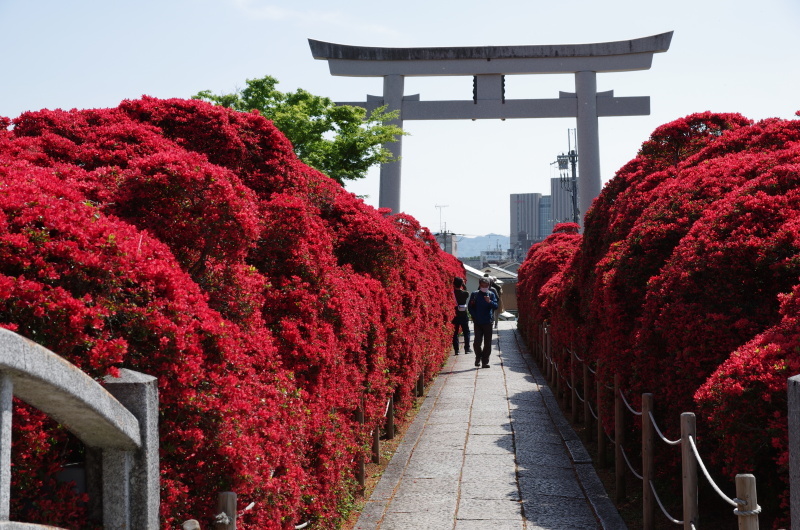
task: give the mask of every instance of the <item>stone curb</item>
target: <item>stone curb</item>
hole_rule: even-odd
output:
[[[558,431],[574,465],[579,482],[602,528],[612,530],[622,530],[627,528],[615,505],[610,499],[594,468],[590,455],[562,412],[555,396],[534,362],[516,329],[513,330],[523,358],[540,389],[550,416]]]

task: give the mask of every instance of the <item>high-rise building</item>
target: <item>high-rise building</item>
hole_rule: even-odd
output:
[[[574,218],[573,213],[572,195],[570,191],[563,188],[559,178],[551,178],[551,186],[552,208],[551,217],[553,223],[548,234],[552,232],[552,229],[555,224],[566,222],[572,222]]]
[[[525,193],[523,194],[510,194],[510,249],[517,254],[524,254],[538,235],[540,218],[539,214],[541,193]]]
[[[550,186],[551,194],[547,195],[536,193],[510,194],[510,249],[519,259],[523,258],[532,244],[543,240],[552,233],[555,224],[573,221],[573,214],[571,193],[567,190],[563,189],[559,178],[551,178]]]

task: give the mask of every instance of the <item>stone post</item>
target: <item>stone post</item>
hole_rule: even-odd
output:
[[[10,516],[10,493],[11,471],[12,412],[13,390],[13,383],[8,374],[0,371],[0,521],[8,521]]]
[[[788,436],[790,456],[789,461],[790,467],[789,471],[790,483],[790,506],[791,528],[800,528],[800,375],[796,375],[788,379]]]
[[[130,517],[129,525],[122,528],[141,529],[159,528],[160,486],[158,420],[158,391],[156,378],[127,369],[120,369],[120,378],[106,377],[105,388],[112,395],[135,416],[139,423],[142,445],[139,451],[103,450],[103,507],[105,528],[111,528],[106,518],[110,516],[117,520],[121,520],[117,512],[123,509],[123,505],[128,504]],[[127,490],[127,502],[116,498]]]

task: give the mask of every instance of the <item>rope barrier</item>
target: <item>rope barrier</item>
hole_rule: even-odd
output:
[[[595,420],[599,420],[599,418],[592,407],[591,402],[588,403],[590,413],[593,417]]]
[[[641,416],[643,412],[638,412],[630,406],[630,405],[626,399],[621,389],[620,388],[619,394],[623,402],[628,409],[631,413],[637,416]]]
[[[737,516],[749,516],[761,514],[762,509],[758,504],[754,510],[740,510],[739,507],[746,505],[746,501],[736,498],[732,499],[723,493],[711,477],[700,455],[693,437],[689,435],[689,442],[693,453],[699,466],[709,483],[722,500],[734,507],[733,513]],[[545,361],[550,363],[557,377],[565,381],[567,388],[574,393],[581,402],[588,405],[589,411],[596,421],[600,419],[590,403],[571,383],[567,378],[562,375],[557,364],[552,356],[544,354]],[[665,508],[655,488],[653,481],[649,481],[649,486],[664,516],[673,524],[683,525],[684,521],[678,520],[670,515]],[[668,439],[660,429],[651,411],[648,413],[651,423],[659,437],[666,444],[673,446],[682,444],[682,439],[672,440]],[[620,445],[620,452],[630,472],[641,481],[645,478],[634,469],[626,453],[624,446]],[[621,389],[618,394],[627,409],[636,416],[642,416],[643,412],[635,410],[629,403]],[[597,371],[592,369],[575,351],[565,348],[570,353],[570,358],[574,358],[585,365],[587,369],[592,375],[596,375]],[[612,445],[617,442],[602,428],[602,432]],[[543,326],[542,330],[545,335],[549,335],[549,326]],[[604,385],[606,389],[614,391],[614,387],[610,385]],[[696,530],[694,523],[690,523],[691,529]]]
[[[681,445],[681,439],[675,440],[670,440],[665,437],[659,428],[653,416],[652,412],[649,412],[651,423],[655,429],[657,433],[662,440],[669,445]]]
[[[387,403],[385,411],[383,415],[383,417],[385,417],[389,414],[388,413],[391,403],[391,398],[389,398],[388,400],[387,398]]]
[[[628,467],[632,474],[640,480],[643,480],[643,476],[637,473],[633,468],[627,456],[623,445],[620,446],[620,451]]]
[[[761,507],[757,505],[756,509],[748,511],[739,511],[738,508],[741,505],[745,505],[747,502],[740,499],[732,499],[725,495],[710,476],[699,454],[693,437],[689,435],[689,442],[697,462],[703,473],[711,486],[722,499],[735,508],[734,510],[734,514],[739,515],[754,515],[761,512]]]
[[[608,434],[603,428],[603,431],[606,437],[610,442],[611,444],[615,444],[616,442],[615,440],[611,438],[610,434]]]
[[[671,516],[666,510],[661,501],[655,489],[655,487],[652,481],[649,481],[649,485],[652,493],[658,504],[662,512],[669,521],[675,524],[682,525],[684,521],[680,521]]]

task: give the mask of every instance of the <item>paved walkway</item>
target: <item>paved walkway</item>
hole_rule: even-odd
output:
[[[406,530],[439,529],[458,530],[625,529],[625,525],[607,496],[591,464],[589,455],[564,417],[544,379],[529,356],[523,354],[525,347],[517,333],[515,322],[501,322],[488,369],[474,368],[474,355],[453,356],[432,385],[424,402],[357,522],[356,529]]]

